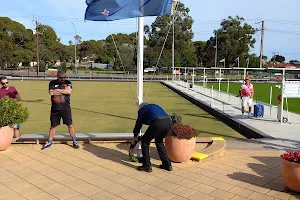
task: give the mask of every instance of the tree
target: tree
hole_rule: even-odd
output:
[[[128,70],[133,68],[133,66],[136,66],[136,36],[134,33],[130,34],[126,34],[118,33],[120,34],[116,34],[110,35],[108,36],[105,41],[98,41],[98,55],[100,55],[97,61],[101,61],[104,63],[109,63],[113,64],[118,67],[116,68],[121,70],[122,64],[120,61],[119,57],[120,56],[123,62],[124,67]],[[119,55],[118,54],[119,51]]]
[[[39,63],[39,72],[45,72],[46,70],[46,64],[42,59]]]
[[[63,71],[64,72],[68,71],[67,70],[67,67],[66,62],[62,62],[59,68],[59,70]]]
[[[296,63],[300,61],[297,60],[290,60],[289,63]]]
[[[59,52],[61,49],[62,43],[61,45],[60,40],[57,35],[54,29],[51,27],[47,25],[42,25],[42,24],[38,26],[38,31],[43,34],[39,34],[39,51],[41,58],[41,60],[43,60],[46,62],[53,62],[58,59],[59,59]]]
[[[195,41],[194,44],[196,51],[196,53],[198,61],[198,66],[201,66],[203,64],[204,60],[205,51],[204,50],[206,46],[206,42],[204,41]]]
[[[215,38],[211,37],[210,40],[207,41],[204,47],[203,58],[203,63],[204,67],[214,67],[215,65]]]
[[[78,35],[76,35],[75,38],[76,44],[81,44],[82,42],[82,37]]]
[[[121,62],[118,56],[115,61],[115,67],[117,67],[119,69],[131,70],[135,70],[136,68],[134,62],[134,57],[135,47],[133,45],[129,45],[123,44],[119,47],[120,58],[121,56],[122,63]],[[122,68],[122,64],[123,64],[123,67],[125,68]]]
[[[175,20],[174,25],[175,33],[174,31],[175,45],[175,50],[180,57],[179,63],[175,61],[175,66],[190,67],[197,66],[197,59],[196,50],[192,41],[194,35],[192,29],[193,20],[189,14],[189,8],[186,8],[182,2],[178,2],[177,10],[175,13]],[[172,36],[172,32],[168,32],[172,23],[173,16],[169,15],[165,15],[157,18],[152,24],[150,29],[149,25],[145,27],[145,33],[148,35],[149,39],[148,43],[148,47],[153,49],[162,48],[166,37],[168,37],[164,47],[166,52],[171,51],[172,49],[172,43],[173,39]],[[172,59],[170,59],[170,62],[166,63],[164,67],[172,67]]]
[[[263,55],[262,58],[264,62],[265,60],[265,63],[268,59],[268,57]]]
[[[248,56],[249,60],[249,68],[259,68],[260,66],[260,56],[257,56],[256,54],[252,54]]]
[[[83,41],[80,45],[79,54],[80,58],[87,57],[95,57],[97,55],[98,51],[98,43],[94,40],[90,40],[88,41]]]
[[[235,59],[239,57],[243,57],[248,55],[250,48],[254,48],[254,45],[256,41],[253,37],[257,30],[250,25],[244,22],[244,18],[237,16],[234,18],[230,16],[228,19],[223,19],[221,23],[221,28],[213,32],[217,35],[218,41],[218,61],[224,58],[226,59],[226,65],[227,67],[233,64]],[[215,44],[216,38],[214,37],[212,41],[211,40],[212,44]]]
[[[19,63],[24,62],[28,63],[33,60],[34,50],[34,38],[31,30],[27,29],[21,24],[10,19],[6,17],[0,17],[0,52],[1,50],[0,59],[0,67],[6,66],[9,67],[17,67]]]
[[[285,61],[285,57],[280,55],[276,55],[272,57],[271,60],[272,62],[276,62],[283,63]]]
[[[69,46],[61,45],[57,50],[57,55],[59,60],[61,61],[74,62],[74,50],[75,50],[74,46]]]

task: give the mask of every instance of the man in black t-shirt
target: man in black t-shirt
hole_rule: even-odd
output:
[[[72,116],[70,104],[70,96],[72,92],[72,85],[71,81],[67,80],[66,79],[66,73],[61,71],[60,70],[57,74],[57,80],[54,80],[50,81],[49,86],[49,93],[51,97],[51,111],[50,118],[51,126],[49,132],[49,139],[47,143],[42,147],[42,150],[48,148],[52,146],[52,141],[56,132],[56,127],[61,124],[60,123],[62,117],[63,120],[63,124],[67,125],[68,127],[69,132],[72,137],[73,141],[73,147],[77,149],[79,148],[79,146],[76,140],[75,132],[72,121]]]

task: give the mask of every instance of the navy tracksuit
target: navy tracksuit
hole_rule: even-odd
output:
[[[168,157],[166,153],[165,147],[163,143],[164,138],[172,127],[172,123],[171,119],[165,111],[159,106],[155,104],[148,104],[140,108],[138,112],[138,118],[135,125],[133,132],[135,137],[137,136],[141,129],[143,124],[150,125],[141,139],[142,146],[143,162],[143,167],[147,167],[151,166],[149,151],[149,146],[152,139],[156,139],[155,140],[156,147],[163,165],[166,166],[171,166],[171,162]]]

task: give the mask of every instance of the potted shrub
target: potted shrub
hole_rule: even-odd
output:
[[[7,97],[3,97],[5,98],[0,99],[0,147],[0,151],[5,150],[10,146],[12,141],[14,132],[13,127],[14,124],[20,124],[24,122],[28,119],[29,113],[27,107],[25,107],[19,102],[18,102],[14,99],[10,99]]]
[[[300,192],[300,151],[291,151],[293,152],[288,152],[281,155],[282,160],[283,158],[282,171],[282,176],[286,186],[286,189],[289,189],[298,192]]]
[[[173,122],[173,125],[165,139],[165,145],[167,154],[170,160],[174,162],[187,162],[191,158],[195,148],[196,141],[196,137],[197,137],[199,132],[195,129],[188,125],[186,125],[181,122],[182,118],[179,116],[175,114],[174,114],[170,116]]]

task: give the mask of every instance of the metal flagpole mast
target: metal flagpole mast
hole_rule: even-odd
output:
[[[77,76],[78,73],[77,65],[76,52],[77,50],[76,49],[77,41],[76,34],[77,36],[76,32],[76,28],[74,23],[72,23],[74,27],[75,33],[74,39],[75,41],[74,45],[75,49],[75,53],[74,51],[75,57],[74,63],[75,65],[75,70]]]
[[[173,34],[172,49],[172,81],[176,80],[175,79],[175,60],[174,56],[175,46],[175,28],[174,24],[175,20],[175,12],[176,4],[175,2],[174,7],[175,7],[173,11],[173,18],[172,22]],[[180,68],[179,71],[180,73]]]
[[[36,52],[37,56],[36,54],[37,58],[37,77],[39,74],[39,64],[40,66],[39,57],[39,49],[38,34],[39,34],[38,30],[39,24],[38,20],[36,20]]]
[[[142,17],[138,18],[138,39],[137,64],[137,73],[138,91],[138,102],[139,104],[142,103],[143,99],[143,53],[144,39],[143,35],[144,31],[144,19],[145,18]]]
[[[218,44],[217,40],[218,42],[217,37],[217,33],[215,34],[216,38],[216,44],[215,49],[216,47],[215,54],[215,69],[217,66],[217,60],[218,48]]]
[[[283,122],[283,116],[284,100],[284,93],[285,77],[285,69],[283,69],[282,74],[282,78],[281,93],[281,107],[279,109],[281,110],[280,117],[280,124],[284,123]]]
[[[249,63],[250,61],[248,57],[247,68],[249,67]]]
[[[264,39],[264,21],[262,21],[262,27],[261,38],[261,42],[260,57],[260,68],[262,68],[263,64],[262,59],[263,61],[263,53]]]
[[[138,20],[138,38],[137,57],[137,87],[138,95],[137,93],[138,99],[138,104],[140,105],[143,101],[143,65],[144,41],[144,19],[143,17],[139,17]],[[140,157],[141,159],[142,155],[140,151],[136,154],[139,159]],[[141,150],[141,145],[139,144],[138,146],[139,150]],[[140,137],[142,134],[141,129],[139,135]]]

